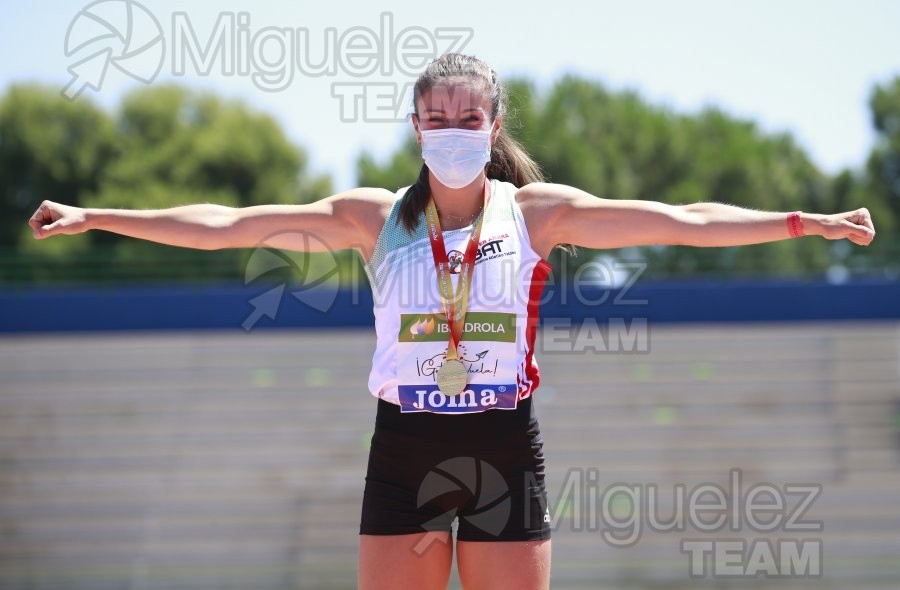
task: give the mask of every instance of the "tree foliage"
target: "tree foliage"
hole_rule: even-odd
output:
[[[241,103],[226,102],[214,96],[194,93],[175,86],[151,87],[127,95],[118,113],[113,117],[83,99],[69,104],[51,89],[35,86],[13,87],[0,102],[0,184],[3,188],[1,246],[13,248],[31,264],[0,267],[8,279],[50,279],[63,276],[80,281],[93,267],[95,276],[111,268],[131,278],[178,279],[241,278],[246,254],[239,251],[202,252],[136,241],[100,231],[65,239],[34,242],[25,221],[44,198],[87,207],[151,209],[205,201],[234,206],[274,203],[311,202],[331,193],[330,179],[309,175],[304,151],[289,142],[276,121],[267,115],[254,112]]]
[[[900,204],[900,82],[875,92],[872,105],[877,127],[894,133],[880,142],[869,163],[869,177],[878,172],[879,188],[867,188],[867,177],[847,172],[831,179],[819,171],[789,134],[765,134],[753,121],[740,120],[712,107],[695,114],[681,114],[649,104],[633,91],[611,92],[600,82],[567,75],[545,93],[538,93],[529,81],[520,79],[509,82],[510,108],[503,123],[541,166],[549,181],[572,185],[602,197],[656,200],[672,204],[717,201],[762,210],[834,212],[867,205],[877,217],[883,251],[876,257],[849,256],[844,246],[820,240],[798,240],[732,248],[703,249],[684,247],[631,248],[611,253],[616,259],[646,262],[651,276],[794,275],[820,276],[837,264],[850,264],[856,271],[873,273],[879,270],[871,261],[877,257],[885,268],[892,264],[889,252],[897,249],[897,239],[891,233],[900,208],[890,209],[883,204],[890,194]],[[380,185],[407,185],[416,177],[409,170],[421,162],[414,141],[392,155],[384,166],[377,167],[365,153],[359,160],[362,184],[377,180]],[[581,250],[577,258],[555,253],[554,267],[569,276],[600,253]]]
[[[150,244],[97,231],[61,240],[34,241],[25,222],[43,198],[92,207],[159,208],[198,202],[213,202],[232,206],[310,202],[331,193],[330,179],[309,174],[305,151],[288,141],[276,120],[243,104],[173,86],[146,87],[127,96],[113,115],[84,99],[68,103],[52,88],[19,84],[0,95],[0,282],[109,279],[210,280],[242,278],[247,254],[240,251],[202,252]],[[852,275],[897,276],[900,266],[900,76],[873,88],[870,105],[877,142],[863,168],[828,176],[819,171],[789,134],[763,132],[754,122],[739,119],[712,107],[689,115],[652,105],[632,91],[611,91],[600,82],[568,75],[540,93],[526,78],[509,81],[510,108],[503,123],[541,165],[549,180],[575,186],[602,197],[659,200],[673,205],[708,200],[767,210],[841,211],[865,205],[872,211],[880,235],[868,250],[818,239],[794,240],[737,248],[652,247],[602,253],[615,259],[646,262],[650,276],[821,275],[843,268]],[[413,183],[423,162],[413,133],[395,152],[380,160],[365,152],[357,158],[358,185],[396,189]],[[554,267],[569,275],[602,254],[581,249],[577,257],[554,253]],[[339,255],[339,264],[353,264],[351,256]]]
[[[865,192],[873,197],[873,206],[878,205],[880,214],[885,218],[884,228],[894,230],[898,229],[897,222],[900,217],[900,76],[890,82],[875,87],[870,100],[872,122],[877,135],[876,144],[867,162],[867,176],[865,184]]]
[[[70,204],[80,205],[86,193],[98,190],[105,170],[120,152],[114,121],[87,101],[67,102],[50,90],[34,86],[12,87],[0,101],[0,186],[3,192],[0,205],[0,246],[11,247],[17,245],[25,222],[39,202],[45,198],[63,199]]]

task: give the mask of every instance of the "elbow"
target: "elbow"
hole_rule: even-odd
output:
[[[225,249],[233,246],[234,238],[239,220],[238,209],[226,206],[212,205],[204,214],[189,240],[192,248],[211,251]]]
[[[705,237],[706,227],[710,221],[707,217],[703,208],[698,204],[675,206],[670,215],[671,223],[668,228],[666,239],[667,245],[682,246],[705,246]]]

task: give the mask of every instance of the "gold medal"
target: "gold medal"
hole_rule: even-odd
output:
[[[442,393],[448,396],[455,396],[463,392],[468,380],[468,371],[462,361],[455,359],[446,359],[444,363],[437,372],[436,378],[437,384]]]

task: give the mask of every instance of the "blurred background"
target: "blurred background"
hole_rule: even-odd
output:
[[[358,514],[375,403],[364,389],[374,344],[370,294],[358,259],[350,252],[301,255],[264,249],[203,252],[145,243],[101,232],[36,241],[25,222],[44,198],[86,207],[156,208],[199,202],[227,204],[306,203],[355,186],[406,187],[422,163],[408,122],[409,86],[430,57],[452,48],[482,57],[505,79],[511,100],[505,124],[542,166],[548,178],[602,196],[684,203],[710,199],[765,210],[833,212],[864,206],[871,210],[879,235],[868,249],[812,238],[737,248],[655,247],[553,255],[554,283],[542,313],[546,321],[566,327],[538,336],[543,383],[536,399],[547,442],[550,499],[557,521],[554,588],[828,587],[889,588],[900,582],[900,85],[900,5],[889,1],[773,2],[561,2],[536,12],[508,2],[443,5],[287,2],[39,1],[6,9],[0,31],[0,119],[0,588],[353,588]],[[808,518],[823,521],[822,532],[731,530],[652,533],[625,549],[603,542],[601,532],[576,526],[576,506],[617,481],[657,485],[668,498],[658,512],[671,514],[673,485],[728,484],[732,468],[752,483],[822,485]],[[823,543],[820,575],[691,576],[682,540],[766,542],[797,537]],[[566,484],[589,470],[596,486],[568,499]],[[616,331],[614,320],[637,321],[644,339]]]

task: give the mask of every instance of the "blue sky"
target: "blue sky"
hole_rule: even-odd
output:
[[[132,47],[112,46],[115,57],[157,37],[157,30],[148,13],[159,22],[164,55],[148,50],[118,64],[146,78],[162,62],[153,84],[174,81],[245,102],[278,118],[291,140],[307,149],[313,170],[334,176],[336,190],[353,187],[355,157],[365,148],[379,157],[388,155],[408,132],[408,124],[390,114],[389,102],[403,99],[402,88],[413,80],[419,42],[426,52],[464,42],[463,51],[483,57],[502,77],[529,76],[543,89],[567,72],[601,80],[613,89],[636,89],[651,103],[687,113],[714,104],[737,116],[756,120],[765,130],[792,132],[820,168],[828,172],[861,167],[874,140],[866,106],[872,86],[900,74],[900,3],[889,0],[762,1],[662,0],[533,3],[460,1],[453,3],[396,2],[208,1],[140,0],[147,12],[132,9]],[[39,0],[7,6],[0,27],[0,89],[23,81],[40,81],[61,89],[72,79],[69,67],[112,42],[97,40],[66,56],[67,30],[87,1]],[[87,87],[77,100],[91,100],[113,109],[125,93],[144,84],[110,66],[98,91]],[[338,45],[351,38],[379,46],[379,61],[350,61]],[[204,49],[219,25],[225,50],[205,65],[197,54],[191,61],[190,33]],[[88,10],[112,23],[124,0],[108,0]],[[82,17],[70,34],[70,50],[89,34],[94,20]],[[233,73],[226,70],[233,51],[253,58],[236,61]],[[366,92],[352,121],[351,97]],[[281,82],[266,74],[265,60],[273,64],[271,72],[286,72]],[[315,76],[311,64],[318,61],[334,70]],[[398,93],[386,93],[396,84]]]

